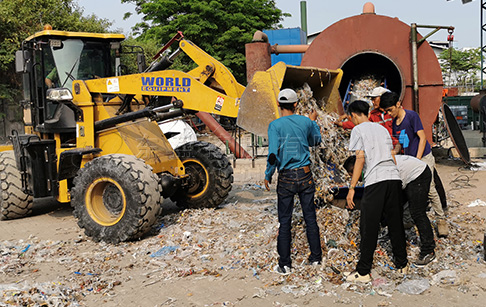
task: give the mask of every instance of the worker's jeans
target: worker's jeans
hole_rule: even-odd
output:
[[[404,191],[408,201],[411,215],[414,222],[419,232],[421,245],[420,256],[422,257],[433,252],[435,248],[434,234],[428,217],[426,213],[428,202],[428,198],[430,186],[430,182],[432,179],[432,175],[430,168],[426,167],[421,175],[407,185]]]
[[[386,180],[365,187],[363,197],[361,201],[360,234],[361,232],[360,258],[357,266],[357,270],[360,275],[365,275],[370,273],[373,262],[373,256],[376,248],[380,223],[382,216],[386,219],[391,242],[395,265],[398,269],[406,266],[408,262],[407,259],[406,242],[403,222],[402,221],[403,213],[402,200],[402,188],[400,180]]]
[[[278,199],[278,217],[280,225],[277,241],[277,249],[280,257],[279,264],[281,267],[286,266],[291,267],[291,225],[294,202],[294,195],[298,193],[306,226],[306,233],[311,253],[308,259],[311,263],[317,261],[321,261],[322,257],[319,229],[316,219],[316,214],[314,201],[315,185],[310,171],[307,172],[302,168],[291,170],[282,170],[279,172],[277,189]]]

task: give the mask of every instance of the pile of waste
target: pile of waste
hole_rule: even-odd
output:
[[[349,155],[348,147],[349,141],[349,131],[335,125],[334,123],[338,120],[339,116],[337,113],[329,113],[325,112],[326,106],[316,101],[310,88],[306,83],[304,86],[296,90],[299,98],[299,102],[297,106],[296,113],[302,115],[308,115],[312,110],[316,110],[318,115],[316,121],[320,129],[322,140],[320,145],[311,149],[311,169],[316,186],[316,199],[320,199],[325,203],[330,203],[333,199],[333,195],[331,188],[343,183],[347,176],[346,172],[342,166],[344,162]]]
[[[317,220],[319,225],[324,258],[321,266],[305,265],[309,252],[302,213],[297,205],[294,210],[292,248],[293,273],[287,276],[273,275],[271,284],[281,287],[281,291],[299,296],[324,291],[326,283],[331,284],[362,293],[377,293],[389,297],[396,291],[411,294],[419,294],[432,285],[461,287],[461,291],[467,291],[468,287],[461,279],[460,270],[475,263],[483,263],[482,252],[482,242],[471,239],[476,228],[484,224],[484,220],[473,214],[465,214],[449,218],[451,232],[449,237],[438,239],[436,252],[441,260],[419,269],[411,264],[411,272],[405,279],[395,269],[389,241],[386,231],[381,233],[375,257],[373,273],[374,279],[373,283],[362,285],[351,284],[344,282],[342,272],[354,270],[359,254],[359,211],[355,210],[351,211],[331,206],[320,207],[317,211]],[[278,223],[275,199],[266,199],[262,202],[256,200],[250,204],[229,204],[218,210],[206,209],[197,211],[191,210],[184,210],[178,218],[160,232],[159,237],[160,248],[149,255],[156,267],[164,266],[163,272],[157,273],[156,280],[165,280],[193,275],[218,277],[230,270],[245,270],[255,278],[260,279],[263,272],[272,273],[277,262],[276,241]],[[408,252],[410,263],[418,257],[420,241],[414,227],[406,230],[408,241]],[[262,289],[263,293],[269,294],[272,290]]]
[[[365,75],[367,76],[362,76],[361,79],[355,81],[352,85],[351,92],[349,93],[353,96],[353,100],[364,100],[370,102],[370,100],[368,96],[372,91],[375,87],[383,86],[376,76],[372,75]]]

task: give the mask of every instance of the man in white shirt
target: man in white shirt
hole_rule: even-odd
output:
[[[373,262],[373,256],[376,248],[381,217],[384,216],[387,220],[394,258],[395,266],[400,273],[404,274],[408,273],[408,265],[405,234],[402,219],[403,215],[402,202],[401,179],[392,154],[393,145],[389,132],[379,124],[370,122],[368,118],[369,106],[366,101],[356,100],[349,105],[347,111],[351,121],[356,125],[351,132],[349,150],[354,151],[356,155],[352,177],[347,198],[348,208],[354,208],[354,189],[363,172],[364,186],[364,192],[361,201],[361,215],[360,230],[361,234],[360,257],[355,271],[345,275],[348,282],[371,282],[371,270]]]

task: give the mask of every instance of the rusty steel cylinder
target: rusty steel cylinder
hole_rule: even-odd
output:
[[[350,81],[369,75],[375,75],[384,80],[389,89],[399,94],[404,108],[413,110],[413,72],[412,47],[410,42],[411,26],[404,23],[399,19],[375,14],[370,9],[365,13],[343,19],[323,30],[312,42],[303,57],[301,65],[332,69],[342,69],[344,73],[340,88],[342,98]],[[432,126],[436,119],[442,100],[442,91],[443,85],[441,69],[436,55],[428,43],[425,41],[417,47],[418,95],[418,112],[421,118],[427,138],[431,143],[432,139]],[[419,34],[417,39],[423,38]]]

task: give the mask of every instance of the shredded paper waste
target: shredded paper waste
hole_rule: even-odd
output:
[[[346,172],[341,166],[349,155],[348,148],[349,136],[349,132],[333,124],[339,117],[337,113],[331,113],[325,112],[326,106],[316,101],[310,88],[306,83],[302,88],[297,90],[299,98],[299,103],[297,106],[296,113],[302,115],[308,115],[312,110],[316,110],[318,115],[316,121],[320,129],[322,140],[320,145],[311,149],[311,169],[316,187],[316,198],[320,199],[327,204],[333,200],[333,194],[330,189],[341,183],[347,177]]]
[[[329,108],[324,101],[317,101],[313,96],[313,92],[308,84],[305,82],[302,88],[295,89],[299,98],[299,102],[295,113],[306,116],[313,110],[316,110],[318,115],[316,121],[320,129],[322,140],[320,145],[311,149],[312,172],[316,185],[316,198],[325,203],[330,203],[334,198],[331,188],[343,185],[345,181],[350,179],[347,174],[342,165],[346,159],[350,154],[348,150],[350,131],[334,125],[340,116],[334,112],[327,112]],[[381,85],[375,76],[364,76],[352,84],[349,103],[358,99],[367,101],[372,106],[368,96],[374,88]]]

